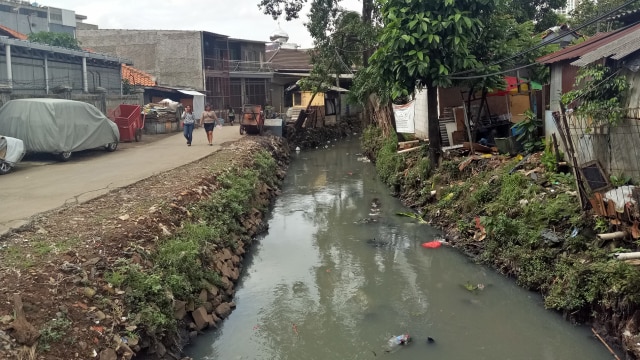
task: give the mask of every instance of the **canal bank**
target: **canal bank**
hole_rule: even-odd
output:
[[[375,163],[378,175],[404,203],[414,209],[426,220],[444,230],[448,241],[479,263],[485,264],[516,280],[519,286],[542,294],[546,308],[561,312],[570,322],[591,325],[607,342],[622,349],[629,358],[636,359],[640,357],[640,306],[640,272],[637,267],[613,258],[612,253],[634,248],[634,244],[621,241],[601,241],[596,238],[597,233],[609,230],[607,221],[598,220],[580,210],[573,177],[569,174],[556,173],[545,166],[544,154],[537,153],[524,160],[494,156],[469,158],[449,155],[436,170],[429,163],[427,149],[397,155],[397,139],[395,134],[385,139],[378,128],[371,127],[365,130],[363,138],[364,151]]]
[[[421,243],[441,238],[442,233],[435,228],[396,214],[408,211],[378,178],[375,167],[362,156],[359,139],[353,138],[319,149],[294,153],[279,196],[268,216],[269,230],[258,238],[247,257],[235,295],[236,309],[220,327],[197,338],[185,352],[195,360],[233,359],[308,360],[344,359],[438,359],[597,360],[609,358],[609,354],[586,328],[570,324],[554,313],[544,310],[541,297],[516,286],[513,281],[484,266],[473,263],[455,249],[444,246],[437,249],[424,249]],[[385,353],[389,338],[408,332],[413,338],[412,343],[391,354]],[[428,336],[436,340],[432,343],[427,342]]]
[[[207,328],[216,327],[233,309],[234,284],[238,281],[243,254],[251,247],[254,236],[265,229],[264,217],[273,198],[278,194],[280,181],[285,175],[289,157],[286,141],[275,136],[249,137],[225,145],[222,149],[203,159],[106,194],[86,203],[65,207],[41,215],[28,226],[3,237],[0,272],[5,298],[0,304],[0,359],[24,358],[32,354],[41,359],[96,359],[104,360],[137,358],[170,359],[179,358],[183,346]]]

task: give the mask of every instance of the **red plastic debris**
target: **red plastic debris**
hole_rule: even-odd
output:
[[[443,245],[442,244],[440,241],[429,241],[431,242],[426,242],[421,245],[424,248],[438,248]]]

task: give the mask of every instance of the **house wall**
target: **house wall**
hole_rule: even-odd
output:
[[[49,31],[48,24],[48,20],[45,18],[34,16],[31,20],[32,26],[30,28],[29,24],[29,20],[27,15],[15,13],[15,12],[0,11],[0,24],[10,28],[24,34],[30,34],[32,28],[34,32],[45,31]],[[17,7],[17,4],[12,5]]]
[[[415,133],[416,137],[423,139],[428,139],[428,116],[427,93],[427,89],[422,89],[424,90],[417,91],[415,95],[415,116],[414,114]],[[440,96],[440,88],[438,92]]]
[[[468,96],[464,89],[460,87],[453,87],[449,88],[438,88],[438,96],[439,112],[442,112],[444,108],[454,107],[458,107],[462,106],[466,99],[464,101],[462,96]],[[500,115],[509,113],[510,107],[507,103],[510,100],[508,96],[488,96],[486,100],[491,114],[494,115]],[[472,104],[477,104],[479,107],[480,99],[472,102]]]
[[[282,113],[286,112],[286,109],[284,95],[285,97],[284,90],[285,86],[283,85],[271,83],[270,86],[270,90],[271,94],[272,104],[274,108],[277,112]]]
[[[324,94],[322,93],[317,93],[315,97],[314,96],[313,101],[312,103],[311,100],[313,96],[312,92],[303,91],[302,93],[301,91],[301,106],[305,106],[304,107],[308,106],[311,101],[311,103],[311,106],[324,106]]]
[[[601,165],[607,176],[614,175],[618,176],[623,175],[632,177],[636,181],[640,180],[640,73],[635,73],[625,70],[624,74],[631,85],[627,97],[627,118],[614,126],[593,127],[591,120],[569,114],[567,120],[577,159],[579,166],[591,161],[596,161]]]
[[[204,91],[204,81],[201,32],[195,31],[136,30],[82,30],[78,29],[76,34],[82,45],[100,53],[104,53],[132,60],[135,67],[156,77],[158,84],[167,86],[192,88],[199,91]]]

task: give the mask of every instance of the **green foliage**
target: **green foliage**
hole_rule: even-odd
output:
[[[575,111],[576,115],[588,118],[588,132],[599,125],[610,125],[615,126],[624,118],[626,111],[624,107],[623,102],[630,85],[624,75],[619,75],[617,70],[599,65],[589,66],[580,69],[576,78],[574,89],[562,95],[562,102],[566,105],[573,106],[577,106]]]
[[[627,2],[627,0],[581,0],[576,2],[576,8],[571,12],[570,24],[575,27],[609,11]],[[581,34],[588,36],[594,35],[598,32],[605,32],[618,29],[624,26],[626,24],[613,20],[603,20],[579,30]],[[627,6],[624,10],[629,11],[640,8],[640,3],[636,2]]]
[[[416,84],[427,86],[447,86],[452,83],[448,76],[452,72],[473,68],[479,65],[471,51],[471,46],[477,39],[483,24],[483,17],[488,16],[495,7],[495,2],[491,0],[474,1],[470,0],[455,1],[451,0],[428,1],[414,0],[383,0],[381,13],[384,26],[379,41],[379,47],[370,59],[373,66],[378,70],[383,81],[391,90],[392,98],[407,96],[413,93]]]
[[[67,332],[72,324],[70,320],[65,317],[60,317],[51,320],[44,324],[40,331],[40,335],[38,345],[38,349],[44,351],[49,351],[51,344],[58,342],[65,338]]]
[[[432,167],[429,158],[423,155],[417,162],[414,166],[408,169],[405,176],[404,182],[404,186],[423,186],[430,176],[432,172]]]
[[[382,135],[382,131],[379,127],[375,126],[369,126],[364,129],[363,134],[361,138],[361,146],[365,154],[375,159],[375,155],[382,147],[384,140]]]
[[[535,29],[536,32],[541,32],[551,27],[562,23],[563,17],[554,11],[563,8],[567,2],[566,0],[510,0],[503,3],[509,8],[517,21],[521,23],[528,21],[532,21],[536,24]]]
[[[256,185],[261,182],[271,185],[277,185],[276,162],[268,152],[262,151],[255,154],[253,170],[232,170],[217,177],[221,187],[207,199],[197,204],[191,209],[195,218],[193,222],[185,222],[181,230],[172,237],[160,239],[156,251],[148,256],[153,265],[148,268],[122,261],[113,269],[105,274],[105,280],[114,286],[125,290],[125,300],[127,307],[131,312],[132,323],[138,325],[150,335],[154,336],[177,329],[173,311],[173,299],[195,300],[204,284],[208,283],[221,287],[223,283],[219,274],[207,266],[215,250],[221,246],[234,247],[233,235],[241,235],[245,231],[240,224],[241,217],[246,214],[255,206]]]
[[[393,188],[399,185],[399,180],[401,168],[403,164],[403,160],[402,155],[397,154],[397,138],[394,133],[392,136],[384,140],[383,146],[379,150],[376,155],[376,162],[375,162],[378,175],[382,181]]]
[[[599,233],[604,233],[608,232],[609,228],[609,222],[606,218],[602,217],[596,217],[595,222],[594,230]]]
[[[638,304],[638,294],[640,290],[640,285],[638,269],[624,262],[616,260],[606,260],[606,254],[600,252],[592,252],[593,259],[587,259],[575,257],[561,258],[556,267],[556,280],[550,286],[545,301],[545,307],[570,311],[578,310],[586,306],[598,303],[604,306],[609,307],[620,301]]]
[[[616,175],[611,175],[610,177],[610,181],[613,186],[616,187],[622,186],[631,183],[632,179],[632,178],[623,174],[618,174]]]
[[[471,195],[473,203],[477,206],[485,204],[490,202],[495,197],[496,193],[496,186],[488,183],[482,183]]]
[[[545,141],[545,148],[540,160],[542,164],[547,172],[556,172],[558,163],[557,164],[557,159],[556,155],[553,151],[552,144],[550,141]],[[560,159],[564,158],[562,152],[559,156]]]
[[[539,132],[542,126],[542,123],[531,110],[525,110],[525,119],[524,119],[511,127],[519,133],[517,140],[523,144],[524,149],[527,153],[531,153],[540,150],[542,146],[542,142],[539,136]]]
[[[517,276],[517,284],[528,289],[537,289],[548,281],[550,274],[550,270],[553,269],[553,264],[555,260],[556,254],[552,249],[542,248],[530,250],[526,247],[522,249],[515,248],[512,252],[515,256],[511,259],[519,265]]]
[[[134,87],[130,82],[128,79],[123,79],[122,82],[122,91],[123,95],[130,95]]]
[[[78,40],[71,35],[67,33],[47,32],[36,32],[28,35],[28,40],[32,42],[40,43],[49,45],[62,47],[74,50],[81,50],[80,44]]]

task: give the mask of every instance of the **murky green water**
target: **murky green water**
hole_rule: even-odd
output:
[[[438,237],[436,229],[393,215],[398,211],[406,211],[377,179],[373,165],[357,161],[358,143],[354,140],[327,149],[300,153],[293,161],[281,195],[271,215],[269,232],[254,245],[236,295],[237,308],[219,329],[198,338],[188,351],[194,359],[261,359],[318,360],[391,358],[395,359],[506,360],[568,360],[611,359],[610,355],[591,335],[588,329],[572,326],[558,315],[543,308],[540,297],[517,287],[513,282],[486,268],[471,263],[462,255],[450,248],[424,249],[420,244]],[[408,331],[415,341],[391,354],[383,353],[388,338]],[[468,282],[485,285],[485,289],[475,295],[461,286]],[[377,197],[381,204],[379,215],[371,211],[371,201]],[[363,218],[377,218],[377,222],[359,223]],[[432,345],[425,341],[428,336],[437,340]]]

